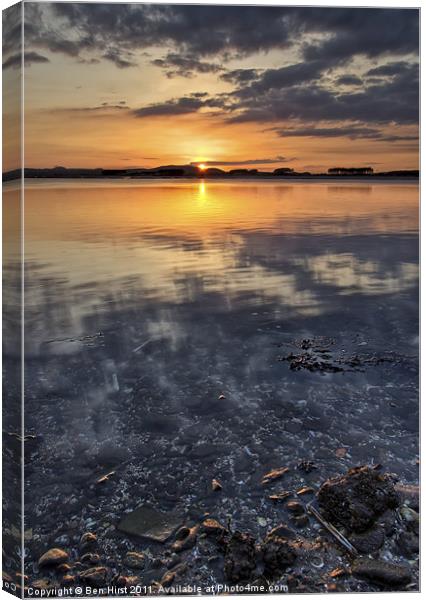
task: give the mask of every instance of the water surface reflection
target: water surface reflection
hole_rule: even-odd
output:
[[[92,498],[93,518],[130,507],[132,494],[140,498],[145,492],[159,507],[189,507],[198,513],[216,502],[207,491],[211,477],[219,477],[227,489],[217,510],[242,520],[242,497],[247,510],[275,511],[263,505],[254,491],[262,471],[306,457],[318,463],[317,480],[359,462],[378,461],[410,480],[416,477],[417,429],[418,185],[405,183],[341,184],[314,183],[108,182],[32,182],[26,190],[26,266],[27,425],[41,440],[29,466],[28,483],[32,505],[28,517],[37,512],[42,529],[52,527],[45,491],[58,491],[57,502],[72,514],[92,515],[86,501],[95,477],[113,466],[121,473],[111,484],[108,498]],[[294,340],[323,336],[333,338],[336,353],[392,352],[399,360],[360,371],[328,374],[293,371],[278,358],[293,347]],[[349,449],[343,459],[334,453],[342,445]]]

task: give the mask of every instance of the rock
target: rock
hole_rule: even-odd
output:
[[[285,539],[295,539],[297,536],[295,532],[284,524],[280,524],[271,530],[267,535],[268,538],[276,536]]]
[[[182,574],[187,571],[187,565],[185,564],[180,564],[173,570],[166,571],[161,580],[161,586],[163,587],[167,587],[171,585],[175,579],[177,575]]]
[[[97,567],[91,568],[80,573],[81,580],[90,585],[94,587],[100,587],[106,583],[107,573],[107,568],[99,566]]]
[[[38,590],[45,590],[49,588],[50,586],[50,581],[47,579],[40,579],[33,582],[32,581],[31,587],[32,587]]]
[[[265,567],[265,576],[268,577],[280,574],[288,567],[294,563],[296,559],[296,552],[288,541],[276,535],[268,535],[261,547],[262,556]]]
[[[200,533],[206,534],[206,536],[215,538],[216,540],[220,540],[226,537],[228,533],[229,533],[227,529],[216,520],[212,518],[206,518],[202,523],[200,527]]]
[[[350,535],[349,540],[358,551],[363,554],[369,554],[374,552],[380,549],[383,545],[385,537],[384,531],[382,527],[377,527],[373,529],[366,532]]]
[[[299,529],[307,527],[309,524],[309,517],[305,514],[297,516],[294,516],[292,520],[293,524]]]
[[[66,573],[72,569],[72,567],[67,563],[63,563],[59,565],[58,564],[57,571],[61,573]]]
[[[280,479],[283,475],[289,471],[289,467],[281,467],[283,468],[274,469],[269,472],[263,476],[261,484],[264,485],[271,483],[273,481]]]
[[[292,433],[296,433],[294,434],[301,432],[303,428],[303,423],[300,419],[296,418],[294,418],[284,424],[284,428],[287,432]]]
[[[95,483],[98,485],[107,483],[115,474],[115,471],[110,471],[110,472],[98,478]]]
[[[392,588],[406,586],[411,580],[411,572],[409,568],[401,565],[380,560],[376,560],[367,558],[360,558],[353,562],[351,571],[354,576],[364,579],[383,586]]]
[[[363,532],[373,525],[378,516],[385,512],[389,508],[397,508],[399,501],[392,482],[388,476],[380,474],[378,471],[362,465],[349,470],[346,475],[327,480],[321,487],[318,493],[318,502],[323,516],[334,525],[344,527],[350,531]]]
[[[68,553],[61,549],[57,548],[52,548],[42,555],[39,560],[38,564],[40,568],[54,567],[66,562],[68,559]]]
[[[283,491],[269,496],[269,499],[276,503],[278,503],[282,502],[288,498],[289,497],[293,495],[292,492],[287,491]]]
[[[172,550],[175,552],[180,552],[187,549],[191,548],[195,545],[197,537],[198,525],[188,529],[188,535],[182,539],[177,540],[172,546]]]
[[[305,509],[303,504],[302,503],[295,500],[294,500],[287,502],[286,506],[287,510],[296,515],[301,515],[305,514]]]
[[[128,551],[126,554],[124,561],[123,561],[126,566],[133,569],[141,569],[144,567],[146,560],[146,556],[142,553]]]
[[[309,494],[314,494],[315,492],[314,488],[306,486],[298,490],[297,490],[296,494],[299,496]]]
[[[141,580],[138,576],[127,576],[120,575],[117,579],[117,585],[127,587],[136,586],[140,584]]]
[[[67,574],[63,576],[61,580],[61,585],[65,586],[69,586],[74,585],[76,580],[75,576],[68,574]]]
[[[225,576],[228,581],[235,583],[249,579],[256,567],[256,556],[255,541],[253,537],[247,534],[236,531],[231,537],[226,546],[224,568]]]
[[[400,509],[400,514],[402,518],[407,524],[407,528],[417,534],[419,533],[419,515],[417,512],[405,505]]]
[[[298,465],[298,469],[308,474],[317,469],[317,467],[312,461],[306,460],[302,460]]]
[[[420,499],[419,486],[415,485],[407,485],[399,483],[395,483],[395,489],[401,499],[401,503],[403,503],[407,505],[414,510],[419,511]]]
[[[81,562],[83,563],[98,564],[100,561],[100,557],[98,554],[92,553],[85,553],[81,558]]]
[[[94,533],[90,532],[85,532],[82,536],[79,543],[79,547],[80,551],[85,551],[93,547],[97,542],[97,537]]]
[[[163,513],[149,507],[141,506],[124,517],[117,527],[118,530],[124,533],[148,539],[154,541],[164,543],[180,525],[181,521],[181,517],[174,513]]]
[[[341,577],[347,573],[348,572],[344,569],[339,567],[331,571],[329,574],[330,577],[335,578]]]
[[[419,552],[419,539],[417,535],[413,532],[409,531],[405,531],[400,533],[396,540],[396,544],[398,549],[403,556],[409,559],[414,559]]]
[[[186,526],[181,526],[175,534],[175,539],[178,540],[184,540],[190,533],[190,528]]]
[[[216,479],[213,479],[211,485],[213,491],[220,491],[222,490],[222,486],[220,482]]]

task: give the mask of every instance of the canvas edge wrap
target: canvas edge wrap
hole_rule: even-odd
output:
[[[3,462],[2,482],[3,486],[3,512],[2,527],[3,557],[2,589],[17,597],[24,597],[24,512],[23,508],[24,486],[24,422],[23,405],[23,252],[23,117],[22,110],[23,88],[23,1],[2,11],[3,53],[3,140],[3,172],[10,171],[8,178],[14,181],[3,182],[3,298],[2,302],[3,316],[3,402],[2,406],[3,428],[2,434]]]

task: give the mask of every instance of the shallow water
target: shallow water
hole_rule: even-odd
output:
[[[355,464],[379,462],[406,481],[417,481],[418,429],[418,184],[401,182],[259,182],[59,181],[30,181],[25,193],[26,219],[25,268],[26,430],[38,438],[27,458],[27,526],[38,532],[29,556],[30,563],[47,542],[68,531],[70,522],[100,531],[143,501],[163,510],[174,508],[197,517],[206,510],[257,533],[259,515],[272,525],[276,509],[267,502],[258,481],[270,468],[298,464],[302,459],[314,461],[317,469],[307,478],[312,485]],[[328,346],[334,361],[353,355],[387,357],[390,361],[334,373],[290,369],[289,363],[278,359],[299,350],[302,338]],[[117,470],[106,493],[99,495],[93,487],[96,478],[112,469]],[[220,498],[210,493],[210,481],[215,476],[225,488]]]

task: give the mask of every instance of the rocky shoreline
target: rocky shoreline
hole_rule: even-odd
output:
[[[280,520],[271,525],[259,516],[257,525],[266,533],[257,537],[250,532],[235,528],[231,520],[224,522],[217,515],[205,513],[198,518],[173,512],[163,512],[145,504],[120,517],[115,524],[80,532],[57,539],[54,547],[44,549],[36,564],[23,577],[27,595],[46,597],[58,594],[58,589],[67,587],[67,595],[78,595],[88,587],[99,595],[142,595],[200,593],[263,593],[288,591],[292,593],[396,590],[418,590],[419,499],[418,486],[401,484],[393,474],[384,472],[380,465],[353,467],[345,474],[323,481],[317,490],[309,484],[292,490],[291,477],[293,470],[306,477],[316,469],[311,461],[303,461],[293,467],[284,466],[265,473],[259,483],[265,500],[279,507]],[[13,576],[3,574],[5,585],[15,584],[18,591],[23,575],[18,573]],[[220,480],[213,480],[211,494],[224,494]]]

